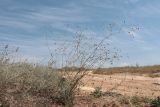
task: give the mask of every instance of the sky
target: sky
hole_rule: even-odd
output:
[[[18,57],[22,58],[26,58],[32,62],[44,61],[43,60],[49,57],[50,53],[47,47],[54,47],[54,42],[63,43],[72,41],[72,38],[75,34],[75,32],[80,31],[90,37],[93,37],[95,40],[102,39],[106,36],[107,32],[107,26],[111,24],[114,25],[113,32],[120,28],[122,32],[114,35],[110,38],[112,45],[121,50],[122,60],[115,62],[115,66],[137,65],[151,65],[160,64],[160,57],[159,59],[160,51],[160,41],[159,43],[160,37],[160,20],[160,1],[158,0],[0,0],[0,45],[7,44],[12,47],[19,47],[19,53]],[[140,28],[134,32],[130,29],[135,27]],[[133,35],[127,34],[130,30]]]

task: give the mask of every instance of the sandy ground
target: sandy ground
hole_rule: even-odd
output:
[[[123,95],[133,96],[135,95],[149,97],[153,97],[160,96],[160,78],[153,78],[142,76],[138,76],[126,74],[107,75],[102,75],[94,74],[91,73],[89,74],[83,78],[84,85],[79,88],[87,93],[86,94],[91,92],[94,91],[95,87],[102,87],[102,90],[103,92],[110,91],[119,93]]]

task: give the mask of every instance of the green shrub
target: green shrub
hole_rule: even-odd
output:
[[[90,95],[92,95],[97,98],[101,97],[103,94],[101,90],[101,87],[96,87],[94,91],[90,93],[92,94]]]
[[[130,103],[129,98],[128,96],[120,96],[122,97],[118,97],[118,101],[122,104],[129,104]]]
[[[151,105],[153,107],[160,107],[160,96],[152,100]]]

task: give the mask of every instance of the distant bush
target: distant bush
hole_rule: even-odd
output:
[[[119,95],[118,100],[121,104],[125,104],[130,105],[134,107],[143,107],[144,105],[148,105],[147,107],[149,106],[149,105],[151,101],[151,99],[146,97],[134,96],[120,96]]]
[[[160,77],[160,65],[155,65],[153,66],[137,66],[139,67],[135,66],[131,66],[121,67],[107,68],[99,68],[92,73],[96,74],[109,75],[121,73],[128,73],[133,74],[144,75],[155,78],[156,77]]]

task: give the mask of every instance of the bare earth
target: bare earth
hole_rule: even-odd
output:
[[[160,96],[160,78],[154,78],[142,76],[139,76],[126,74],[106,75],[103,75],[93,74],[91,73],[89,74],[83,78],[84,85],[80,87],[81,91],[82,89],[86,94],[91,92],[95,90],[93,89],[96,87],[102,87],[102,90],[103,92],[110,91],[119,93],[123,95],[132,96],[136,95],[138,96],[153,97]]]

